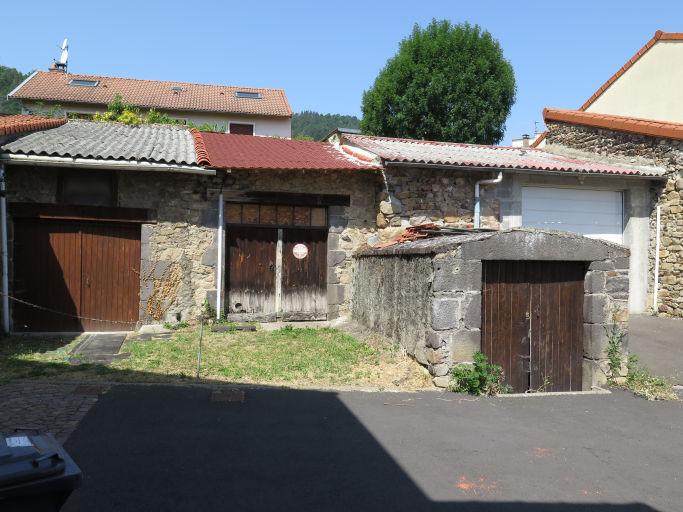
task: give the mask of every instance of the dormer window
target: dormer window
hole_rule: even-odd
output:
[[[94,80],[76,79],[72,79],[69,81],[69,85],[75,86],[86,87],[96,87],[100,81]]]
[[[184,91],[184,88],[180,86],[174,86],[170,88],[176,94]]]
[[[236,91],[234,95],[238,98],[251,99],[261,99],[262,97],[261,93],[259,92],[243,91]]]

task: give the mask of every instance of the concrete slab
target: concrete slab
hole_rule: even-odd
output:
[[[678,384],[683,384],[683,319],[663,318],[646,315],[631,315],[629,322],[629,350],[638,355],[640,362],[658,375],[670,377]]]
[[[127,357],[127,354],[119,354],[120,349],[128,333],[89,333],[83,335],[83,339],[73,351],[70,358],[70,362],[74,364],[89,363],[108,364],[114,360]]]
[[[65,445],[87,477],[67,502],[62,512],[127,510],[278,511],[286,510],[321,511],[560,512],[678,512],[683,501],[683,488],[680,484],[680,462],[683,457],[683,402],[649,402],[621,390],[606,395],[551,396],[528,399],[479,398],[449,393],[388,393],[332,392],[279,389],[245,389],[243,401],[215,401],[213,388],[156,386],[115,386],[96,403]]]

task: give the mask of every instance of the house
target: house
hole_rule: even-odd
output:
[[[38,119],[33,132],[15,133],[1,144],[0,162],[5,169],[9,220],[9,294],[23,302],[12,302],[13,330],[96,330],[129,329],[141,323],[195,319],[207,304],[232,318],[273,319],[335,318],[349,313],[352,301],[353,255],[414,225],[431,222],[457,227],[507,228],[523,225],[524,207],[550,185],[562,190],[586,184],[623,190],[637,198],[660,180],[663,171],[656,166],[618,165],[562,156],[538,150],[394,139],[339,132],[320,142],[202,132],[182,126],[140,125]],[[650,218],[635,201],[628,200],[626,234]],[[619,236],[608,214],[596,235]],[[14,124],[25,123],[25,117],[16,117]],[[626,290],[620,290],[619,301],[626,299]],[[61,124],[47,130],[46,122]]]
[[[146,80],[67,73],[65,68],[52,67],[49,71],[36,71],[10,93],[7,97],[21,101],[24,113],[41,113],[56,108],[73,117],[88,117],[97,112],[103,112],[118,93],[126,102],[140,108],[143,112],[153,109],[169,115],[174,118],[200,125],[207,123],[223,131],[240,134],[291,137],[291,122],[292,112],[284,91],[280,89],[273,89],[186,83],[186,82]]]

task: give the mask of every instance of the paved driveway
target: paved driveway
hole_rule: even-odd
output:
[[[657,374],[673,378],[677,383],[683,385],[683,319],[661,318],[645,315],[632,315],[629,324],[629,349],[638,355],[640,362]]]
[[[212,401],[210,389],[151,386],[115,386],[96,403],[65,445],[84,470],[84,486],[69,499],[63,511],[279,511],[538,511],[680,511],[683,500],[681,465],[683,454],[683,402],[652,403],[623,392],[607,395],[477,399],[466,396],[428,392],[414,394],[277,390],[246,390],[244,402]]]

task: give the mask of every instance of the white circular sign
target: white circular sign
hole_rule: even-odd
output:
[[[293,248],[293,255],[298,259],[304,259],[308,254],[308,249],[306,245],[301,243],[297,243]]]

